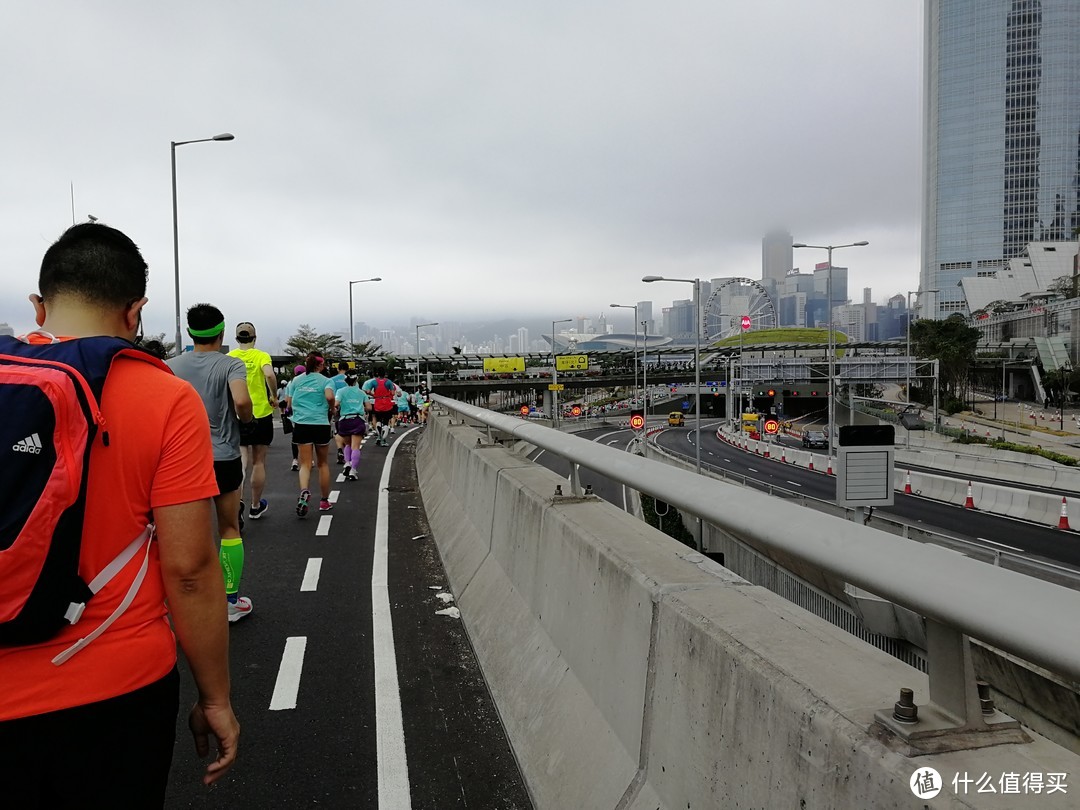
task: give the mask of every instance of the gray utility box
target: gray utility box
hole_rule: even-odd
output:
[[[894,466],[895,444],[894,428],[890,425],[858,426],[860,425],[840,426],[837,453],[837,490],[836,503],[846,507],[875,506],[888,506],[894,504],[893,470]]]

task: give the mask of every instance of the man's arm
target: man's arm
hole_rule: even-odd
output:
[[[249,423],[253,417],[253,403],[245,379],[234,379],[229,381],[229,387],[235,409],[237,416],[242,423]]]
[[[222,776],[235,762],[240,727],[231,707],[227,611],[223,578],[213,537],[210,499],[155,508],[154,512],[162,577],[170,613],[177,637],[187,659],[198,690],[198,698],[188,717],[198,756],[206,756],[209,750],[208,735],[213,734],[217,741],[218,757],[207,766],[203,782],[209,785]]]
[[[271,405],[273,409],[277,409],[278,405],[276,395],[275,395],[278,387],[276,375],[271,365],[265,364],[262,368],[264,375],[268,385],[268,391],[273,393],[267,398],[271,400]]]

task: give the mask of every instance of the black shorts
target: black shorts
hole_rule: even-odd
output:
[[[214,470],[220,496],[239,489],[243,482],[244,474],[242,459],[238,457],[234,459],[222,461],[214,460]]]
[[[316,445],[327,445],[331,440],[331,429],[330,425],[317,425],[294,423],[292,438],[292,443],[299,445],[313,444]]]
[[[179,674],[176,668],[154,683],[115,698],[58,711],[0,723],[0,782],[3,786],[4,807],[113,807],[125,804],[124,797],[141,807],[163,807],[175,739],[179,697]]]
[[[392,409],[385,411],[371,411],[370,415],[372,419],[376,424],[389,426],[391,420],[397,413],[396,409]]]
[[[240,442],[241,446],[267,446],[271,445],[274,433],[273,420],[273,414],[255,419],[248,423],[241,423],[241,437]]]

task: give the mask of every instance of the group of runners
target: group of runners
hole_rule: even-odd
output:
[[[337,446],[337,463],[342,466],[345,480],[357,480],[356,470],[361,458],[361,450],[367,439],[373,437],[377,446],[386,446],[397,425],[411,422],[422,423],[426,417],[427,400],[423,390],[408,393],[386,376],[386,367],[377,366],[373,375],[361,385],[357,371],[345,363],[338,363],[334,376],[326,375],[326,361],[319,353],[311,352],[303,364],[295,366],[293,378],[278,393],[284,424],[290,424],[293,447],[292,469],[298,472],[300,485],[295,514],[304,518],[310,510],[311,492],[311,469],[317,469],[320,493],[319,512],[329,511],[334,505],[329,501],[330,487],[329,446],[332,439]]]

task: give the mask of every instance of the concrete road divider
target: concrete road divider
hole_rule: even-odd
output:
[[[497,445],[477,446],[478,430],[440,418],[429,420],[417,452],[417,467],[428,518],[467,629],[537,809],[643,810],[689,807],[909,807],[909,779],[918,766],[951,773],[971,766],[968,754],[934,754],[911,759],[889,748],[869,731],[875,710],[891,707],[902,684],[926,699],[926,676],[733,573],[597,498],[554,496],[565,479]],[[1035,764],[1031,747],[1003,745],[979,751],[979,767],[987,771],[1067,769],[1048,760]],[[736,504],[745,496],[742,488],[716,481],[717,495]],[[798,519],[800,507],[779,501],[776,508]]]

